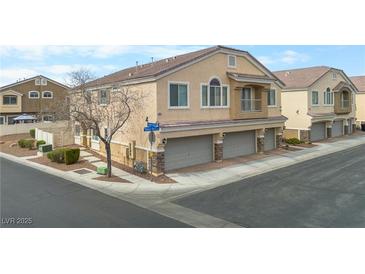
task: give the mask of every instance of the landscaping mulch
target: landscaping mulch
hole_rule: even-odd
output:
[[[0,151],[4,153],[10,154],[18,157],[33,156],[37,155],[37,150],[35,149],[22,148],[18,146],[17,142],[21,139],[31,139],[30,135],[27,133],[23,134],[18,134],[2,136],[0,138]],[[16,145],[11,147],[10,145],[14,144],[15,143]]]
[[[112,182],[125,183],[132,183],[128,181],[117,176],[112,175],[111,177],[103,176],[98,177],[94,178],[96,180],[108,182]]]
[[[165,175],[155,176],[152,175],[148,173],[144,173],[142,174],[136,171],[132,168],[112,160],[112,166],[114,166],[129,173],[143,178],[147,180],[149,180],[155,183],[162,184],[168,184],[177,183],[176,181],[172,179]],[[101,159],[102,161],[106,162],[106,157],[92,150],[87,149],[86,151]]]
[[[96,167],[88,162],[88,161],[81,158],[77,163],[69,165],[67,165],[63,163],[52,162],[45,156],[44,156],[36,158],[30,159],[27,160],[34,162],[51,167],[64,171],[71,171],[86,168],[91,170],[96,171]]]

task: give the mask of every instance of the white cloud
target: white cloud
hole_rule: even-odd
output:
[[[291,64],[299,62],[302,63],[308,61],[309,57],[308,55],[291,50],[288,50],[284,52],[281,58],[281,62],[288,64]]]
[[[288,64],[303,63],[307,62],[310,58],[310,56],[306,54],[297,52],[292,50],[286,50],[286,51],[275,54],[271,56],[261,56],[257,59],[265,65],[278,64],[290,65]]]

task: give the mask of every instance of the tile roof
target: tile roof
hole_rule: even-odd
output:
[[[210,54],[223,48],[225,48],[221,46],[216,46],[172,57],[167,58],[157,61],[146,64],[130,67],[92,81],[87,83],[87,87],[97,86],[102,85],[108,84],[116,82],[121,82],[127,80],[133,80],[146,77],[154,77],[173,69],[200,58]]]
[[[354,76],[349,78],[351,79],[351,80],[358,90],[360,92],[365,92],[365,76]]]
[[[273,72],[275,76],[279,78],[283,82],[285,83],[287,89],[306,88],[310,86],[331,69],[331,67],[323,66],[318,66],[316,67],[312,67],[297,69],[279,71]]]
[[[276,80],[281,83],[281,81],[273,74],[262,64],[255,58],[246,51],[241,50],[218,45],[200,50],[176,56],[167,58],[157,61],[146,64],[130,67],[100,78],[89,82],[85,86],[90,88],[114,83],[132,80],[136,81],[151,77],[156,77],[160,75],[188,64],[193,61],[198,60],[215,52],[222,50],[232,51],[247,55],[252,61],[256,63]]]

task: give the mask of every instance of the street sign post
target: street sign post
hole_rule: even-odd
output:
[[[147,122],[147,126],[145,128],[144,126],[144,131],[149,133],[148,137],[150,145],[149,161],[149,168],[152,176],[152,150],[153,144],[156,140],[156,136],[154,132],[154,131],[158,131],[160,130],[159,123],[153,123]]]

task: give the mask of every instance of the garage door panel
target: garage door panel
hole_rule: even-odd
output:
[[[322,123],[313,123],[311,129],[311,141],[317,141],[325,139],[326,133],[326,123],[324,122],[320,122]]]
[[[343,122],[342,120],[340,121],[334,121],[332,125],[332,137],[338,137],[343,135]]]
[[[271,129],[266,129],[265,133],[264,142],[264,150],[266,151],[270,150],[275,149],[275,128],[269,128]]]
[[[252,154],[256,152],[256,142],[255,137],[256,139],[255,131],[246,131],[242,132],[238,132],[226,133],[223,143],[223,158],[225,159]]]
[[[211,135],[204,136],[190,137],[183,138],[169,139],[166,145],[165,152],[165,171],[181,168],[199,164],[207,163],[213,161],[213,144]]]

